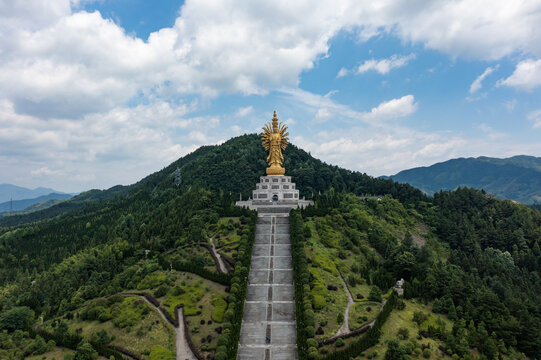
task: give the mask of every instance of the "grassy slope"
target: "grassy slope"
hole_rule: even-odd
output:
[[[166,294],[157,298],[162,306],[173,316],[175,307],[183,304],[184,313],[187,318],[188,331],[195,345],[206,355],[205,350],[216,350],[219,335],[215,329],[221,326],[221,321],[217,322],[212,317],[215,306],[212,302],[213,297],[218,296],[224,298],[228,295],[225,291],[225,286],[212,282],[194,274],[183,272],[157,270],[145,276],[139,283],[135,289],[126,289],[125,292],[147,292],[153,294],[161,286],[165,286],[167,290]],[[171,325],[164,321],[155,308],[148,306],[153,310],[132,327],[120,328],[114,325],[113,319],[105,322],[93,321],[83,321],[76,318],[68,322],[68,326],[72,330],[82,329],[83,336],[90,338],[92,334],[101,330],[106,330],[109,335],[115,335],[115,340],[111,342],[139,354],[148,354],[153,345],[160,345],[174,353],[175,349],[174,329]],[[237,218],[220,218],[217,223],[205,230],[210,234],[221,234],[222,241],[226,242],[229,248],[228,255],[233,256],[236,252],[240,238],[237,234],[238,229],[242,230],[243,226]],[[193,258],[197,256],[204,258],[209,270],[216,271],[213,259],[206,248],[200,246],[178,247],[165,258]],[[94,299],[85,303],[81,308],[82,309],[96,300]]]
[[[451,359],[437,349],[441,343],[435,339],[429,338],[423,338],[419,339],[418,332],[421,329],[426,330],[429,324],[435,326],[438,318],[444,322],[447,330],[452,330],[452,322],[446,316],[440,315],[436,315],[431,312],[431,305],[425,305],[414,300],[405,300],[406,308],[403,310],[393,310],[389,318],[382,328],[382,336],[378,345],[366,351],[364,355],[369,355],[376,350],[379,355],[373,359],[383,359],[387,347],[386,342],[392,339],[397,339],[397,333],[400,328],[406,328],[409,332],[409,338],[404,340],[399,340],[402,345],[410,344],[412,339],[421,344],[429,345],[432,352],[430,359]],[[419,326],[412,320],[414,311],[421,311],[427,316],[427,320]],[[366,358],[362,356],[358,359]]]
[[[309,270],[313,277],[312,295],[314,295],[314,303],[324,301],[324,306],[316,312],[316,327],[323,323],[324,335],[316,335],[316,340],[332,337],[340,326],[337,321],[338,313],[344,312],[347,302],[347,296],[339,277],[338,269],[346,281],[354,299],[355,303],[350,309],[349,325],[352,330],[372,321],[379,311],[380,303],[369,301],[368,297],[371,287],[368,280],[355,271],[355,267],[369,264],[372,258],[382,259],[380,255],[369,245],[367,232],[362,230],[353,233],[359,240],[359,245],[343,252],[340,240],[353,236],[345,231],[354,222],[365,223],[366,229],[377,227],[384,229],[391,236],[401,241],[408,230],[416,241],[425,245],[433,256],[443,259],[448,258],[448,251],[422,222],[420,216],[413,210],[407,209],[399,202],[390,198],[385,198],[381,201],[369,200],[362,200],[350,195],[346,201],[348,205],[347,211],[335,212],[324,217],[311,217],[305,219],[305,226],[310,229],[311,236],[306,243],[307,255],[310,259]],[[410,338],[416,338],[418,331],[417,324],[412,321],[414,310],[420,310],[429,315],[431,307],[408,300],[406,310],[394,311],[383,328],[384,335],[378,345],[364,354],[368,354],[375,349],[381,354],[376,359],[382,358],[386,348],[386,341],[396,337],[396,333],[400,327],[407,327],[410,331]],[[335,343],[319,348],[320,353],[332,352],[336,347]],[[440,345],[434,339],[423,339],[422,343],[430,343],[433,350]],[[349,276],[358,279],[354,287],[348,280]],[[337,291],[327,290],[328,285],[337,286]],[[345,340],[346,345],[357,338],[353,337]],[[436,316],[432,314],[431,321],[435,321]],[[362,299],[357,299],[357,294],[362,295]],[[449,320],[443,319],[451,327]],[[371,308],[370,312],[366,311],[367,306]],[[434,353],[432,358],[438,358]]]

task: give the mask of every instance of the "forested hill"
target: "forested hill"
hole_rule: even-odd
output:
[[[390,178],[402,183],[408,183],[415,187],[420,189],[431,195],[440,190],[453,190],[459,187],[471,187],[484,190],[502,199],[510,199],[528,204],[541,202],[541,158],[522,155],[504,159],[486,157],[453,159],[426,167],[420,167],[402,171]]]
[[[183,184],[197,184],[207,187],[211,190],[231,192],[235,197],[242,193],[243,197],[249,197],[260,176],[265,175],[266,161],[266,155],[258,135],[252,134],[233,138],[221,145],[205,146],[171,164],[162,170],[147,177],[133,187],[135,189],[141,186],[168,186],[173,182],[175,169],[179,167]],[[286,175],[292,176],[300,191],[302,196],[309,198],[314,194],[333,188],[337,191],[347,191],[359,194],[389,194],[404,201],[419,200],[425,198],[420,191],[406,184],[397,184],[391,180],[377,179],[362,173],[355,172],[322,162],[291,143],[284,152]]]
[[[132,185],[89,191],[48,209],[25,215],[0,219],[0,358],[19,359],[31,354],[43,354],[44,339],[22,331],[39,322],[65,344],[66,334],[79,341],[77,330],[84,328],[83,336],[99,345],[113,341],[136,346],[132,350],[153,359],[152,340],[148,334],[158,330],[159,316],[152,318],[141,299],[130,297],[125,292],[142,291],[152,293],[171,315],[177,305],[183,305],[193,322],[188,329],[200,350],[217,359],[235,358],[246,284],[256,216],[233,205],[240,192],[246,198],[265,169],[265,154],[257,135],[243,135],[216,146],[204,146]],[[405,277],[406,312],[414,308],[445,314],[454,325],[445,329],[437,321],[422,329],[431,337],[437,338],[449,356],[481,353],[489,359],[523,359],[513,355],[520,351],[535,359],[541,352],[541,212],[522,205],[495,199],[481,191],[461,188],[452,192],[439,192],[431,199],[410,185],[372,177],[323,163],[291,144],[284,153],[286,174],[292,176],[304,196],[316,195],[316,206],[306,211],[306,225],[298,213],[301,243],[306,236],[311,248],[327,253],[336,262],[366,255],[362,268],[357,264],[345,278],[355,286],[376,285],[384,291],[398,278]],[[214,247],[230,260],[234,270],[228,274],[218,271],[215,261],[205,246]],[[359,199],[360,194],[388,195],[380,201]],[[329,257],[314,262],[309,266],[326,268]],[[175,185],[175,172],[178,167],[181,177],[180,186]],[[425,234],[427,245],[412,241]],[[398,350],[407,351],[403,340]],[[327,326],[339,323],[336,316]],[[174,345],[162,344],[174,352]],[[106,327],[109,335],[100,332]]]
[[[167,216],[159,219],[155,217],[168,202],[179,201],[179,191],[186,197],[195,196],[196,193],[209,191],[216,204],[206,205],[209,212],[213,206],[227,208],[241,191],[247,197],[266,168],[265,155],[258,136],[254,134],[234,138],[221,145],[204,146],[174,162],[167,167],[146,177],[137,183],[129,186],[117,186],[104,191],[94,190],[88,191],[60,204],[30,214],[10,216],[0,220],[0,255],[0,284],[12,281],[21,273],[38,273],[72,255],[89,248],[102,246],[118,238],[119,229],[128,226],[138,239],[150,237],[157,244],[170,244],[174,242],[172,232],[161,233],[168,227],[163,222],[174,221]],[[427,199],[420,191],[406,184],[398,184],[390,180],[376,179],[364,174],[353,172],[323,163],[291,144],[285,152],[285,163],[286,173],[292,176],[297,183],[302,195],[310,196],[333,188],[339,192],[344,191],[358,194],[388,194],[404,203],[411,203]],[[177,189],[174,182],[177,167],[181,175],[181,186]],[[190,224],[194,219],[185,219],[185,224]]]
[[[133,185],[113,187],[107,190],[91,190],[50,208],[27,215],[10,216],[0,220],[0,333],[0,358],[18,359],[32,353],[42,353],[44,339],[20,334],[12,331],[27,329],[42,315],[51,332],[61,318],[67,319],[71,334],[79,325],[74,324],[89,318],[96,319],[97,315],[80,314],[81,307],[92,308],[98,301],[101,321],[109,325],[120,341],[137,345],[141,336],[130,332],[124,319],[145,315],[129,313],[131,299],[114,298],[122,303],[122,313],[117,311],[120,305],[102,301],[104,297],[136,289],[150,291],[172,310],[179,304],[190,305],[194,316],[199,316],[198,306],[207,306],[205,319],[208,326],[208,308],[221,308],[222,316],[212,315],[240,326],[240,317],[233,309],[241,309],[244,296],[236,283],[246,279],[249,237],[254,225],[253,213],[233,206],[239,192],[248,196],[261,175],[265,173],[265,154],[257,135],[245,135],[230,140],[222,145],[202,147]],[[426,198],[420,191],[410,186],[374,178],[325,164],[292,145],[285,151],[287,175],[292,175],[305,196],[332,188],[359,194],[388,194],[409,204]],[[212,235],[217,247],[234,262],[234,276],[216,273],[214,262],[205,247]],[[201,351],[213,353],[217,343],[215,325],[212,330],[212,346],[195,332]],[[217,284],[231,285],[238,297],[201,290]],[[170,275],[171,267],[196,274],[204,279],[194,284],[192,275]],[[236,344],[238,340],[233,334],[220,342]],[[181,185],[174,184],[177,167],[181,175]],[[136,350],[138,354],[150,352],[150,347],[142,346]],[[210,293],[211,298],[196,298],[195,294]],[[66,337],[58,335],[57,340],[65,344]],[[226,348],[234,353],[237,345]],[[133,311],[141,310],[137,302]]]
[[[213,191],[231,192],[234,197],[238,198],[241,192],[244,199],[248,197],[261,176],[265,174],[266,162],[266,155],[258,135],[251,134],[233,138],[221,145],[204,146],[172,163],[165,168],[146,177],[137,183],[129,186],[116,186],[105,191],[95,190],[87,191],[67,201],[42,211],[0,219],[0,226],[16,226],[69,213],[76,213],[84,206],[95,209],[100,207],[97,202],[122,197],[142,191],[162,190],[171,187],[174,181],[174,174],[177,167],[180,169],[182,184],[203,186]],[[293,177],[302,196],[309,198],[314,194],[333,188],[337,191],[348,191],[358,195],[367,194],[388,194],[405,202],[419,200],[425,197],[420,191],[407,184],[398,184],[391,180],[377,179],[367,175],[324,163],[291,143],[284,152],[286,174]]]
[[[317,198],[315,206],[303,210],[297,221],[302,223],[292,238],[296,247],[304,247],[304,268],[311,271],[302,277],[306,282],[306,294],[313,298],[312,307],[296,308],[305,314],[305,320],[313,324],[307,337],[312,338],[316,326],[315,338],[319,341],[339,326],[333,319],[339,318],[347,300],[338,293],[327,291],[340,282],[339,275],[346,279],[351,293],[369,296],[369,300],[381,302],[381,291],[386,292],[399,278],[405,278],[404,303],[394,310],[386,324],[382,326],[380,343],[370,350],[362,339],[323,348],[331,354],[323,359],[341,359],[356,358],[363,351],[367,358],[407,360],[421,357],[420,346],[430,349],[422,357],[433,359],[526,359],[525,354],[531,359],[541,359],[541,213],[524,205],[496,199],[479,190],[462,188],[450,192],[439,192],[428,202],[420,202],[408,207],[391,198],[361,200],[346,194],[329,193]],[[358,296],[349,325],[358,327],[375,315],[363,311],[363,296]],[[342,307],[329,306],[341,302]],[[304,351],[311,352],[306,344]]]

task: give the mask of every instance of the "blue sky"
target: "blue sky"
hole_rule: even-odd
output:
[[[520,154],[541,156],[541,39],[541,1],[518,2],[477,0],[414,2],[385,0],[380,2],[341,0],[334,2],[292,1],[165,1],[103,0],[99,1],[37,0],[0,4],[0,181],[29,187],[47,186],[70,192],[133,183],[204,144],[217,144],[240,134],[258,132],[276,108],[279,118],[289,124],[292,141],[324,161],[377,176],[392,174],[411,167],[428,165],[455,157],[484,156],[504,157]]]

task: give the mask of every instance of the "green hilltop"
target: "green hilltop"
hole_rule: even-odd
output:
[[[59,358],[92,354],[119,359],[126,353],[149,359],[173,359],[176,351],[174,326],[179,324],[175,309],[182,307],[192,348],[201,358],[232,359],[236,355],[256,219],[255,213],[233,206],[240,194],[246,199],[266,167],[264,152],[257,135],[244,135],[215,146],[204,146],[132,185],[88,191],[47,209],[0,219],[0,359]],[[432,198],[411,186],[328,165],[291,144],[284,153],[286,174],[292,176],[303,196],[315,199],[315,206],[291,212],[291,233],[295,274],[299,359],[358,359],[463,358],[512,359],[537,358],[541,352],[541,212],[519,204],[495,199],[482,191],[464,188],[435,194]],[[397,298],[391,288],[400,277],[405,279],[403,298]],[[344,313],[350,293],[352,300],[345,327]],[[374,320],[374,327],[365,333],[356,333]],[[182,178],[178,187],[174,181],[177,167]],[[340,327],[349,335],[333,336]],[[382,195],[381,199],[360,197],[365,195]]]

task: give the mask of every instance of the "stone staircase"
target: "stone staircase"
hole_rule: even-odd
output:
[[[292,262],[289,229],[289,207],[280,212],[259,212],[251,264],[246,298],[237,359],[247,360],[258,359],[264,360],[277,359],[297,360],[295,309]]]

